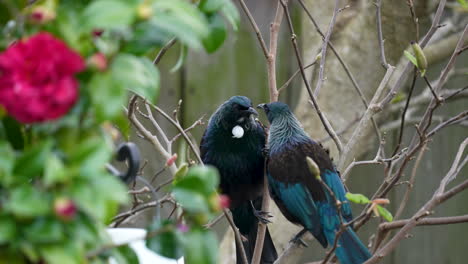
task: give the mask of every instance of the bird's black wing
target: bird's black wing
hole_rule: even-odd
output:
[[[317,205],[317,201],[321,201],[326,198],[316,179],[314,179],[309,171],[305,160],[306,154],[303,148],[290,147],[279,152],[271,153],[268,162],[268,176],[271,195],[286,218],[292,222],[303,226],[310,231],[323,246],[327,247],[327,241],[324,235],[321,227],[319,209]]]

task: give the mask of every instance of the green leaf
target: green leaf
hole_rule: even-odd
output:
[[[6,185],[9,185],[13,180],[12,172],[14,165],[15,159],[15,155],[13,150],[10,145],[6,142],[0,142],[0,154],[1,152],[0,159],[0,182],[2,182]]]
[[[40,251],[47,264],[78,264],[85,263],[79,251],[76,247],[78,245],[73,245],[71,241],[64,244],[62,243],[58,244],[46,245],[41,248]]]
[[[405,50],[404,53],[405,56],[417,67],[418,67],[417,61],[415,57],[409,52]]]
[[[136,25],[131,39],[125,44],[124,51],[131,53],[142,54],[146,53],[149,50],[156,47],[161,47],[167,43],[173,36],[172,34],[156,25],[151,21],[144,21]]]
[[[49,243],[58,242],[64,239],[65,235],[63,227],[61,223],[57,219],[51,218],[37,218],[32,225],[28,225],[24,230],[25,234],[27,240],[34,243]]]
[[[193,213],[200,212],[209,212],[208,201],[203,195],[198,192],[187,189],[180,188],[176,188],[173,190],[173,194],[177,202],[180,203],[183,208],[188,211]]]
[[[112,254],[114,259],[115,259],[118,264],[130,264],[139,263],[138,257],[137,256],[133,249],[128,245],[124,245],[117,247]]]
[[[116,80],[114,75],[109,72],[103,73],[96,73],[92,78],[89,83],[89,91],[91,95],[93,106],[95,108],[97,120],[100,122],[116,119],[123,110],[122,106],[123,106],[126,100],[126,92],[122,83],[121,83]]]
[[[213,192],[217,189],[219,182],[219,178],[217,170],[213,167],[209,166],[196,166],[191,168],[185,176],[173,185],[175,189],[184,189],[200,193],[207,198],[211,196]]]
[[[168,258],[175,259],[180,258],[183,254],[183,249],[180,235],[174,227],[171,227],[172,223],[168,221],[162,222],[156,221],[149,227],[148,231],[149,233],[154,232],[160,232],[157,230],[166,229],[168,230],[161,233],[146,240],[146,244],[148,248],[157,253]]]
[[[357,194],[349,193],[349,192],[345,195],[348,200],[354,203],[361,204],[366,204],[370,203],[370,201],[367,197],[362,194]]]
[[[145,98],[151,102],[155,102],[157,96],[159,92],[159,73],[157,69],[149,59],[144,57],[140,58],[129,54],[119,54],[114,60],[111,66],[112,74],[116,81],[120,83],[125,88]]]
[[[218,13],[214,13],[216,14],[211,15],[208,19],[210,30],[210,32],[208,36],[203,39],[203,45],[205,49],[208,53],[212,53],[218,49],[223,44],[225,40],[227,35],[226,30],[226,26],[223,19],[222,18]]]
[[[187,46],[183,45],[181,45],[180,49],[180,53],[177,61],[175,65],[170,69],[170,73],[173,73],[180,69],[182,67],[188,53],[188,51]]]
[[[23,185],[25,186],[18,187],[12,190],[10,198],[5,204],[5,208],[16,216],[20,218],[24,218],[33,217],[44,215],[51,210],[51,202],[48,198],[48,193],[42,192],[37,188],[31,185]]]
[[[393,221],[393,217],[391,213],[385,208],[379,205],[376,205],[378,211],[380,216],[384,218],[386,221],[391,222]]]
[[[240,24],[240,15],[238,10],[231,0],[225,0],[225,3],[222,8],[222,13],[230,23],[232,27],[237,32]]]
[[[458,3],[464,8],[468,8],[468,4],[466,0],[457,0]]]
[[[108,29],[125,27],[131,25],[136,18],[136,6],[132,6],[132,5],[129,1],[119,0],[99,0],[91,2],[84,11],[83,17],[84,25],[85,29],[89,31],[96,29]]]
[[[215,235],[209,230],[205,230],[195,229],[185,235],[184,259],[186,264],[213,264],[217,263],[218,255],[218,242]]]
[[[184,163],[180,165],[178,169],[174,175],[174,179],[173,184],[177,184],[177,182],[181,180],[187,173],[189,169],[188,164],[186,163]]]
[[[42,173],[44,166],[45,162],[51,151],[52,147],[52,141],[45,141],[38,144],[27,150],[20,155],[17,159],[15,163],[14,170],[13,169],[14,174],[23,178],[27,178],[35,176]]]
[[[14,149],[19,150],[24,148],[24,135],[22,131],[22,127],[20,123],[19,123],[11,117],[7,116],[1,121],[3,121],[3,125],[5,130],[7,139],[11,144]]]
[[[66,170],[61,160],[54,155],[50,155],[46,162],[44,177],[44,184],[47,186],[51,186],[58,183],[62,183],[66,181],[68,178],[69,174]]]
[[[393,99],[392,98],[391,104],[395,104],[400,102],[404,100],[406,98],[406,94],[403,92],[398,92]]]
[[[14,220],[10,217],[5,216],[1,216],[0,219],[0,245],[5,243],[9,243],[15,238],[16,232],[16,224]]]
[[[79,175],[85,178],[96,179],[96,174],[105,173],[105,164],[111,160],[113,153],[110,145],[102,138],[98,136],[86,138],[79,143],[77,147],[69,154],[71,163],[73,163],[75,167],[72,167],[78,171]]]
[[[207,21],[200,11],[193,5],[186,1],[182,0],[173,0],[169,1],[155,1],[152,6],[154,14],[150,20],[152,24],[167,32],[172,35],[173,35],[183,43],[188,45],[191,48],[197,49],[201,47],[201,39],[208,35],[209,31]]]
[[[205,13],[212,13],[217,11],[221,8],[225,2],[224,0],[201,0],[199,6],[200,10],[204,12]]]

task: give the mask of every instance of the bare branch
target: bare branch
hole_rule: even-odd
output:
[[[331,126],[329,122],[321,111],[316,100],[315,96],[312,92],[310,85],[306,78],[304,69],[299,49],[297,43],[297,37],[294,31],[289,11],[287,5],[287,3],[282,0],[279,0],[283,7],[284,11],[286,14],[288,24],[291,35],[291,38],[299,68],[301,72],[302,78],[309,94],[312,104],[316,111],[325,129],[330,136],[334,141],[340,153],[341,153],[343,148],[341,142],[337,136],[336,133]]]
[[[167,51],[177,42],[177,40],[176,38],[172,38],[166,45],[161,48],[161,49],[158,53],[153,62],[154,65],[158,64]]]
[[[265,58],[268,59],[269,55],[265,42],[257,25],[251,13],[245,3],[244,0],[239,0],[240,5],[243,11],[244,11],[248,18],[250,23],[254,30],[258,39],[260,45],[264,54]]]
[[[377,0],[376,4],[375,2],[376,10],[376,21],[377,27],[378,39],[380,50],[380,54],[381,62],[382,66],[386,69],[388,68],[388,64],[386,60],[385,53],[384,41],[383,38],[382,29],[381,12],[382,0]]]
[[[325,66],[326,58],[326,53],[329,41],[335,25],[336,21],[337,14],[339,13],[339,5],[340,1],[339,0],[335,0],[335,4],[333,14],[328,28],[327,33],[323,42],[321,50],[321,58],[319,72],[319,76],[316,87],[313,95],[317,97],[322,86],[324,81],[324,77],[323,75]]]

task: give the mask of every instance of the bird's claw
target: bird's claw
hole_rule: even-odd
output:
[[[273,223],[267,218],[271,218],[272,216],[269,212],[265,212],[260,210],[255,210],[254,208],[253,212],[255,216],[256,216],[258,220],[264,224],[266,224]]]
[[[302,238],[301,239],[302,235],[307,231],[304,229],[302,230],[293,237],[290,241],[292,243],[301,245],[305,247],[308,247],[308,245]]]

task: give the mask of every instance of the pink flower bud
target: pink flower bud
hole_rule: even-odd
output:
[[[77,209],[74,202],[70,199],[61,197],[54,200],[54,212],[56,216],[60,219],[64,221],[68,221],[72,220],[75,216],[77,212]]]
[[[95,37],[100,37],[104,32],[104,31],[100,29],[96,29],[92,31],[92,36]]]
[[[91,68],[96,69],[101,72],[106,70],[108,66],[108,61],[104,54],[100,53],[96,53],[90,57],[87,62],[88,66]]]
[[[224,208],[229,208],[230,206],[230,200],[229,196],[225,195],[219,195],[219,201],[221,208],[226,209]]]
[[[177,229],[181,232],[184,233],[189,231],[189,227],[185,224],[181,223],[182,224],[177,225]]]
[[[55,19],[56,18],[56,14],[54,10],[41,6],[36,6],[31,12],[30,17],[29,17],[31,22],[35,24],[45,24]]]
[[[177,159],[178,156],[176,152],[175,154],[172,155],[166,162],[165,166],[168,167],[172,166]]]

